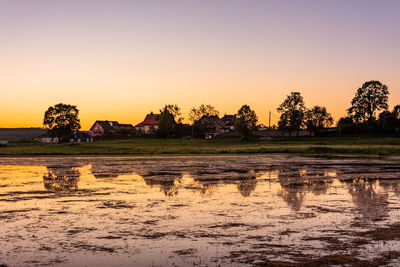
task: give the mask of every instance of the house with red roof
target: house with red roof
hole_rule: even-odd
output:
[[[225,122],[216,115],[210,115],[212,116],[204,115],[198,121],[194,123],[194,129],[197,133],[197,134],[206,138],[206,139],[213,138],[219,134],[228,133],[231,131],[230,127],[225,124]]]
[[[117,135],[121,133],[122,131],[120,130],[124,130],[127,132],[133,131],[134,129],[133,125],[129,124],[121,124],[116,121],[101,121],[97,120],[90,129],[90,131],[94,137],[109,137]]]
[[[147,114],[144,120],[145,121],[143,121],[135,126],[135,129],[138,130],[142,130],[144,133],[149,134],[153,133],[157,130],[159,126],[158,127],[160,116],[160,114],[156,114],[150,113],[151,114]]]

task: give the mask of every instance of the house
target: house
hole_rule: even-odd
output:
[[[236,122],[236,116],[234,115],[227,115],[225,114],[221,119],[229,129],[234,130],[234,126]]]
[[[216,115],[212,116],[207,116],[205,115],[199,119],[194,125],[195,130],[198,135],[203,136],[207,139],[212,138],[213,138],[218,135],[223,133],[227,133],[231,131],[229,127],[217,116]]]
[[[90,129],[91,135],[95,137],[110,137],[112,136],[129,134],[130,132],[134,131],[134,128],[132,124],[121,124],[116,121],[109,121],[105,120],[107,121],[96,121]]]
[[[38,142],[41,143],[59,143],[59,141],[60,141],[58,137],[53,137],[49,136],[46,132],[45,134],[43,134],[34,138],[33,139],[33,140]]]
[[[135,129],[138,130],[142,130],[144,133],[149,134],[153,133],[153,131],[157,130],[159,126],[158,126],[159,124],[160,114],[156,114],[150,113],[151,114],[147,114],[144,120],[145,121],[143,121],[135,126]]]
[[[115,135],[116,133],[116,128],[115,128],[118,124],[118,122],[116,121],[109,121],[105,120],[107,121],[96,121],[90,129],[90,131],[94,137],[111,136]]]
[[[93,142],[93,137],[90,131],[77,131],[72,135],[74,136],[68,140],[72,143],[90,142]],[[34,142],[45,143],[59,143],[60,141],[61,140],[57,137],[53,137],[51,136],[47,133],[46,133],[44,134],[43,134],[34,138],[33,137]]]
[[[83,142],[93,142],[93,137],[91,132],[89,131],[78,131],[74,133],[74,136],[71,140],[70,138],[70,142],[80,143]]]

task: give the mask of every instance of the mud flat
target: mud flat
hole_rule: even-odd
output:
[[[145,266],[189,266],[193,265],[224,266],[303,266],[338,265],[373,266],[400,264],[400,163],[395,160],[322,159],[280,154],[229,156],[167,156],[87,157],[0,157],[0,265],[13,266],[57,265],[68,266],[140,265]]]

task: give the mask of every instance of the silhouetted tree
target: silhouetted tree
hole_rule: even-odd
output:
[[[380,131],[384,133],[392,133],[399,132],[400,130],[400,105],[396,105],[398,106],[395,106],[392,112],[388,111],[384,111],[379,114],[378,126]]]
[[[181,122],[182,118],[179,116],[181,115],[180,108],[176,105],[165,105],[163,109],[160,109],[160,115],[158,127],[158,135],[162,137],[166,137],[168,138],[175,129],[177,124]]]
[[[250,136],[251,136],[253,132],[256,128],[258,119],[256,113],[247,105],[243,105],[238,111],[236,115],[236,121],[234,127],[237,132],[243,135],[243,138],[246,139]]]
[[[347,110],[349,115],[353,118],[355,122],[366,122],[364,121],[372,122],[375,118],[375,112],[381,110],[388,110],[388,96],[389,94],[387,86],[378,81],[373,81],[373,80],[364,83],[361,88],[358,89],[354,97],[351,102],[351,107]]]
[[[43,124],[48,131],[49,135],[54,137],[58,137],[60,140],[65,139],[72,137],[73,133],[79,130],[81,126],[80,125],[80,121],[78,117],[79,111],[76,106],[61,103],[54,106],[49,107],[44,116],[44,120]]]
[[[281,113],[280,120],[278,123],[278,127],[283,131],[288,131],[290,137],[292,131],[296,131],[297,135],[299,131],[303,125],[306,111],[306,109],[303,98],[299,92],[291,92],[284,101],[277,109],[278,112]]]
[[[204,116],[219,116],[219,113],[214,106],[210,105],[205,105],[203,104],[197,108],[193,107],[190,111],[188,115],[189,119],[192,123],[194,123]]]
[[[330,127],[333,123],[333,119],[330,113],[328,113],[325,107],[315,106],[314,107],[306,111],[306,125],[307,129],[310,133],[310,135],[313,131],[314,135],[318,135],[321,129],[323,129],[327,127]]]
[[[353,118],[349,116],[347,116],[339,119],[337,123],[337,126],[339,130],[339,134],[341,135],[342,134],[352,133],[353,134],[357,132],[358,130],[358,125],[357,125],[353,122]]]
[[[168,104],[166,105],[165,105],[163,109],[160,110],[161,116],[164,113],[168,113],[172,115],[177,123],[181,123],[183,119],[181,116],[181,110],[179,106],[175,104],[176,105]]]
[[[348,117],[343,117],[338,120],[337,126],[341,126],[354,124],[353,123],[353,119],[351,117],[347,116]]]

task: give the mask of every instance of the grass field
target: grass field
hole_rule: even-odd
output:
[[[97,141],[92,143],[70,144],[10,144],[4,147],[0,147],[0,155],[7,156],[30,155],[133,155],[156,154],[217,154],[274,153],[292,153],[306,155],[366,155],[383,156],[400,155],[400,138],[391,137],[379,138],[277,138],[267,142],[244,141],[235,138],[225,139],[202,140],[160,139],[139,139],[125,140]]]

